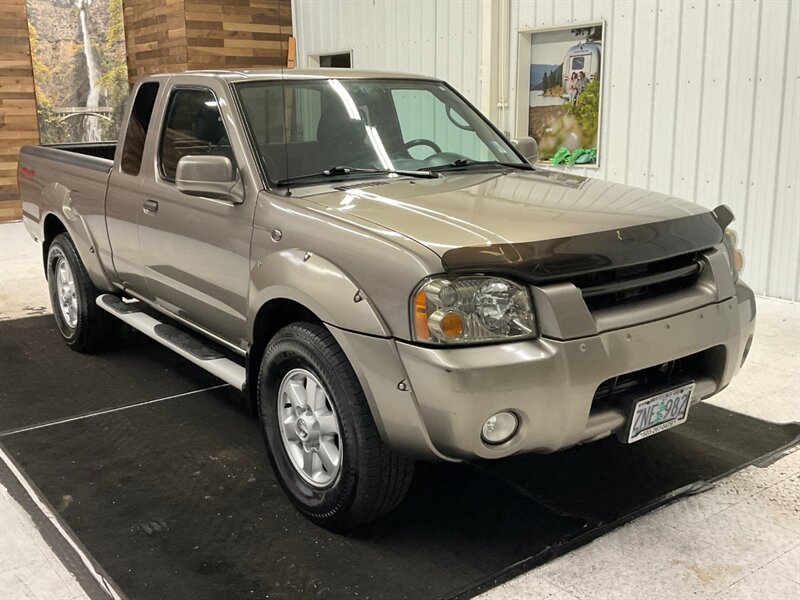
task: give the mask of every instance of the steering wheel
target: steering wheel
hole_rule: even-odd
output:
[[[441,154],[442,152],[440,146],[433,141],[428,139],[420,138],[418,139],[414,139],[404,143],[403,146],[403,150],[407,151],[414,147],[419,146],[426,146],[430,148],[434,151],[434,154]]]

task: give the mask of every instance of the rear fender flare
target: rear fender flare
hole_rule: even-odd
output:
[[[113,290],[114,286],[103,268],[97,251],[98,247],[84,219],[73,202],[72,191],[58,183],[49,183],[42,191],[41,237],[44,243],[45,227],[48,218],[55,218],[61,223],[73,242],[92,282],[98,289]]]

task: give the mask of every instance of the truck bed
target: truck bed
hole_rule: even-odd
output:
[[[110,142],[38,145],[34,146],[24,146],[21,150],[21,154],[42,158],[75,166],[88,168],[107,172],[111,170],[116,149],[116,142]]]
[[[45,240],[47,224],[64,227],[76,245],[96,286],[107,290],[111,287],[106,270],[111,264],[110,248],[105,223],[105,199],[116,146],[115,142],[23,146],[20,151],[19,169],[20,196],[22,201],[23,221],[31,235],[37,240]]]

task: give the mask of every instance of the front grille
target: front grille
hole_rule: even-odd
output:
[[[571,282],[579,288],[590,311],[643,300],[690,287],[696,283],[703,269],[703,264],[697,251],[668,259],[585,274],[571,279]]]
[[[640,370],[620,375],[606,380],[600,384],[594,394],[591,412],[612,408],[620,408],[628,399],[645,397],[700,378],[709,377],[719,381],[724,368],[725,356],[725,346],[717,346],[694,354]]]

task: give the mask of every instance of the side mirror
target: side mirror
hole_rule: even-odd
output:
[[[538,145],[535,139],[531,137],[524,136],[511,140],[512,143],[528,161],[529,163],[534,164],[538,161],[539,156],[538,151]]]
[[[238,203],[242,202],[241,184],[237,173],[228,157],[216,155],[189,155],[181,158],[177,163],[176,176],[176,186],[181,192],[191,195],[226,199]]]
[[[712,211],[716,219],[722,228],[723,229],[727,228],[735,219],[734,214],[730,207],[725,204],[721,204]]]

